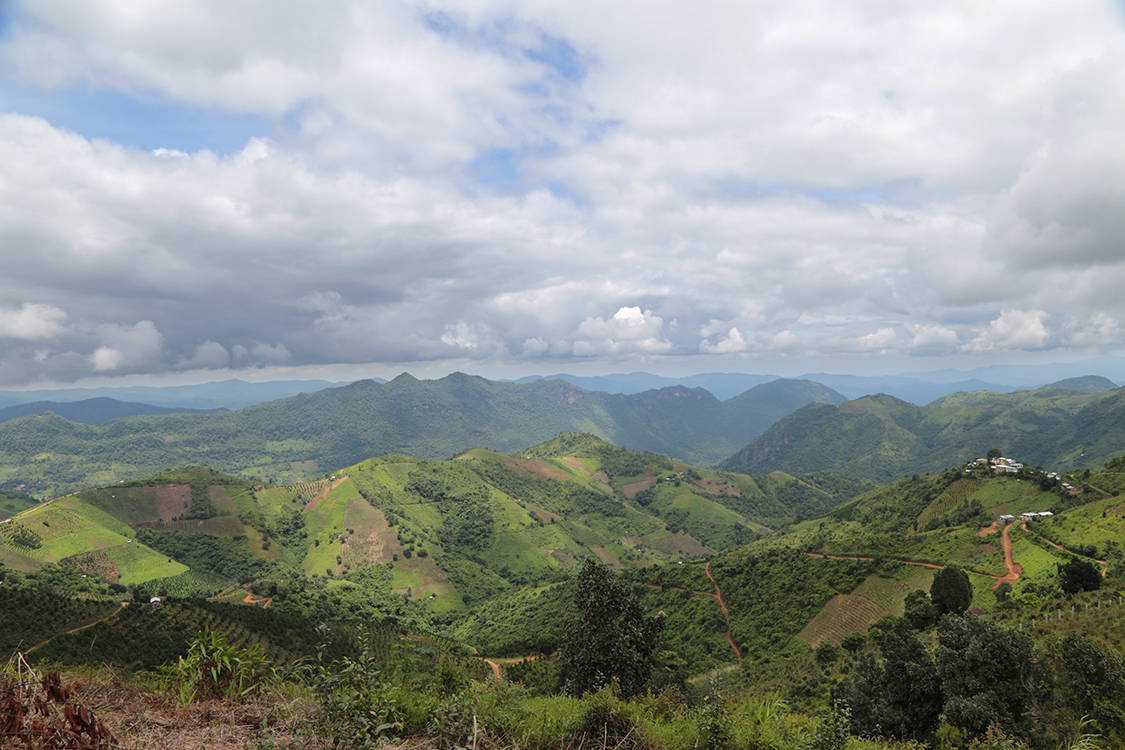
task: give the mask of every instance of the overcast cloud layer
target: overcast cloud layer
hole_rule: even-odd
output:
[[[498,362],[532,373],[597,362],[611,369],[677,360],[712,370],[777,371],[788,357],[822,370],[864,358],[890,369],[921,361],[990,364],[1033,355],[1055,360],[1121,351],[1125,329],[1125,26],[1120,4],[1092,0],[907,3],[870,0],[715,2],[354,2],[48,0],[0,4],[0,315],[0,386],[153,373],[349,363]]]

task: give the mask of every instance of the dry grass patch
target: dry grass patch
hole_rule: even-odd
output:
[[[546,478],[564,481],[570,478],[565,473],[541,459],[525,459],[509,457],[502,457],[501,462],[521,476],[526,476],[534,478]],[[586,468],[579,466],[584,474],[588,475]],[[569,466],[572,465],[565,459],[559,459]]]
[[[180,516],[191,507],[192,499],[192,493],[190,485],[171,485],[156,488],[157,508],[162,521],[169,522],[174,518]]]
[[[650,477],[643,480],[624,485],[623,492],[628,499],[633,499],[638,493],[651,488],[657,483],[657,477]]]

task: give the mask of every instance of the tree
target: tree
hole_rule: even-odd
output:
[[[990,460],[994,458],[998,458],[1003,457],[1003,451],[999,448],[994,447],[987,450],[986,458]]]
[[[886,736],[901,739],[925,739],[937,726],[941,713],[942,695],[936,667],[925,647],[908,625],[900,623],[887,634],[880,648],[883,659],[880,663],[869,653],[861,657],[849,675],[833,692],[833,699],[842,700],[850,709],[852,731],[863,736]]]
[[[842,648],[854,655],[863,650],[867,644],[867,638],[862,632],[853,632],[844,637],[841,643]]]
[[[935,658],[945,699],[944,714],[949,723],[975,734],[983,734],[990,724],[995,724],[1007,732],[1022,732],[1024,711],[1031,698],[1034,681],[1032,642],[1027,636],[976,617],[947,615],[938,624]]]
[[[822,667],[827,667],[834,663],[840,658],[841,652],[841,648],[830,641],[825,641],[814,650],[815,661]]]
[[[973,590],[972,584],[966,572],[948,565],[936,574],[930,589],[930,598],[933,604],[937,609],[939,617],[950,613],[960,614],[966,611],[972,602]]]
[[[660,646],[666,625],[663,614],[647,615],[628,584],[619,579],[603,564],[589,557],[579,574],[574,599],[575,613],[571,618],[561,646],[561,690],[567,694],[578,695],[599,689],[615,678],[622,697],[628,697],[644,692],[652,671],[652,657]]]
[[[881,647],[884,663],[883,699],[880,714],[880,724],[889,735],[897,738],[922,740],[936,728],[941,714],[942,695],[937,670],[932,658],[919,638],[909,628],[900,626],[888,635]]]
[[[1101,584],[1101,577],[1095,565],[1089,561],[1076,559],[1072,559],[1065,564],[1058,566],[1058,574],[1062,590],[1068,594],[1074,594],[1080,591],[1090,591],[1098,589]]]
[[[923,590],[915,590],[908,594],[905,601],[903,619],[913,628],[917,630],[923,630],[934,624],[938,618],[937,609],[931,601],[928,593]]]

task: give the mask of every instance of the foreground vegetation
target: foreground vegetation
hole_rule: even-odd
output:
[[[841,502],[856,486],[825,475],[742,475],[688,466],[656,454],[623,450],[586,435],[565,435],[508,457],[478,448],[447,462],[386,455],[304,485],[278,487],[193,466],[36,505],[0,527],[0,646],[40,668],[111,669],[176,703],[256,701],[287,694],[286,708],[270,708],[278,734],[264,729],[244,740],[252,745],[360,747],[394,739],[435,745],[558,748],[598,745],[658,748],[1114,747],[1125,741],[1125,664],[1121,631],[1125,461],[1111,461],[1101,472],[1054,477],[1033,468],[1003,475],[976,463],[899,480]],[[1032,520],[997,525],[995,518],[1033,512]]]

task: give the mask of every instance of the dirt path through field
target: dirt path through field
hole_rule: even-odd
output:
[[[31,647],[26,653],[29,654],[41,646],[51,642],[60,636],[80,632],[119,614],[122,608],[128,607],[129,602],[121,602],[121,608],[112,610],[104,616],[87,623],[65,630],[57,632],[44,641]]]
[[[305,506],[305,511],[309,511],[313,509],[333,490],[343,482],[349,478],[345,476],[340,476],[334,480],[323,490],[315,495],[311,501]]]
[[[845,560],[874,561],[875,558],[870,557],[848,556],[831,555],[809,552],[805,554],[815,558]],[[886,558],[898,563],[923,567],[940,570],[945,566],[919,561],[905,560],[893,558]]]
[[[1108,560],[1099,560],[1095,558],[1090,558],[1095,562],[1102,566],[1101,577],[1105,578],[1107,576],[1108,566]],[[1037,535],[1048,545],[1062,551],[1067,551],[1065,547],[1057,544],[1047,539],[1041,535]],[[1025,531],[1029,531],[1029,530],[1025,522],[1020,527]]]
[[[272,597],[266,597],[262,599],[254,599],[253,594],[249,592],[246,597],[241,601],[252,605],[256,605],[263,602],[263,608],[269,607],[272,602]]]
[[[1010,530],[1014,523],[1009,523],[1004,527],[1001,538],[1004,557],[1005,567],[1009,570],[1007,574],[997,579],[991,589],[997,589],[1001,584],[1006,582],[1010,584],[1019,579],[1022,574],[1022,566],[1014,562],[1012,550],[1012,543]],[[1026,524],[1023,528],[1026,530]]]
[[[484,662],[490,667],[492,667],[494,677],[499,680],[499,665],[491,659],[486,659],[483,657],[477,657],[478,652],[476,645],[470,645],[469,650],[472,650],[472,655]]]
[[[720,588],[710,571],[709,566],[709,561],[704,566],[704,572],[711,581],[715,590],[713,596],[718,602],[723,613],[727,626],[727,630],[725,636],[728,643],[731,647],[739,661],[743,660],[740,649],[733,639],[730,630],[730,626],[729,611],[725,602],[722,597]]]

